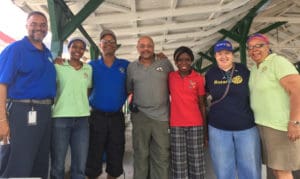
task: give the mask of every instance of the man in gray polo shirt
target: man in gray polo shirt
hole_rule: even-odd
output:
[[[172,65],[167,59],[163,60],[156,60],[154,52],[154,43],[150,36],[143,36],[138,40],[137,49],[140,55],[139,59],[129,64],[127,71],[127,87],[128,93],[133,93],[133,102],[136,107],[131,116],[133,127],[133,131],[132,136],[134,152],[134,179],[169,179],[169,160],[170,156],[169,151],[170,147],[169,140],[169,101],[168,78],[168,73],[174,70]]]

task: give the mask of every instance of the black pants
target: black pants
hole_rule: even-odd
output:
[[[47,179],[48,175],[49,161],[50,144],[51,128],[51,104],[31,104],[27,103],[11,102],[9,111],[8,109],[10,115],[8,119],[10,128],[10,151],[8,159],[3,170],[0,174],[0,178],[17,177],[39,177],[45,179]],[[37,110],[36,124],[28,124],[28,112],[32,110],[33,107],[36,112]],[[3,162],[0,157],[1,162]]]
[[[102,172],[102,160],[103,154],[105,151],[107,156],[106,163],[106,172],[110,175],[114,177],[119,177],[123,172],[123,160],[125,145],[125,124],[124,115],[121,111],[112,113],[108,112],[102,112],[97,110],[93,110],[91,114],[89,122],[90,122],[90,135],[89,148],[86,169],[86,175],[91,178],[98,177]]]

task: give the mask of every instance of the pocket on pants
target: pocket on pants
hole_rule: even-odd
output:
[[[2,175],[5,170],[6,166],[7,166],[10,153],[10,144],[6,144],[4,145],[0,145],[0,176]]]

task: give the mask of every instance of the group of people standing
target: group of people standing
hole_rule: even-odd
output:
[[[106,152],[106,171],[108,179],[114,179],[123,174],[123,159],[125,144],[125,122],[122,108],[128,95],[132,95],[131,110],[134,168],[134,179],[205,178],[204,148],[208,145],[217,179],[237,178],[242,179],[261,179],[261,161],[273,170],[277,179],[293,179],[291,171],[300,169],[300,77],[294,66],[286,59],[272,52],[268,38],[261,34],[254,34],[249,37],[247,43],[248,54],[255,63],[250,72],[244,65],[234,62],[233,47],[229,41],[223,40],[216,43],[214,47],[216,65],[209,70],[204,77],[192,69],[194,55],[190,48],[183,46],[176,49],[173,56],[177,71],[173,67],[169,60],[163,56],[159,56],[154,53],[154,42],[150,36],[141,36],[137,43],[138,58],[133,63],[116,57],[117,43],[116,35],[110,30],[101,31],[99,46],[102,54],[100,58],[87,64],[80,62],[87,45],[84,39],[74,38],[69,41],[68,46],[70,60],[55,65],[50,52],[42,42],[47,33],[48,25],[46,16],[42,12],[34,11],[28,15],[26,27],[29,34],[22,39],[8,46],[0,55],[0,137],[3,144],[0,148],[0,177],[48,177],[49,153],[51,153],[50,178],[64,178],[66,153],[69,145],[71,150],[71,178],[97,178],[102,172],[102,157]],[[212,100],[206,116],[206,95],[211,95]],[[9,153],[2,153],[5,145],[9,146]]]

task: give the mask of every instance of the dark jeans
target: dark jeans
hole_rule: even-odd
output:
[[[52,134],[51,145],[51,170],[50,174],[52,179],[64,179],[65,169],[65,160],[68,148],[70,145],[71,153],[71,179],[85,179],[85,169],[88,150],[89,134],[89,130],[88,117],[65,117],[63,118],[53,118]]]
[[[51,105],[41,104],[33,104],[25,103],[13,102],[9,111],[10,115],[9,114],[10,137],[10,149],[11,147],[9,158],[6,167],[2,173],[0,173],[0,177],[6,178],[9,177],[42,177],[43,179],[47,179],[48,175],[49,161],[50,139],[51,129]],[[36,125],[28,125],[28,111],[32,110],[32,106],[36,112],[37,110],[37,121]]]

